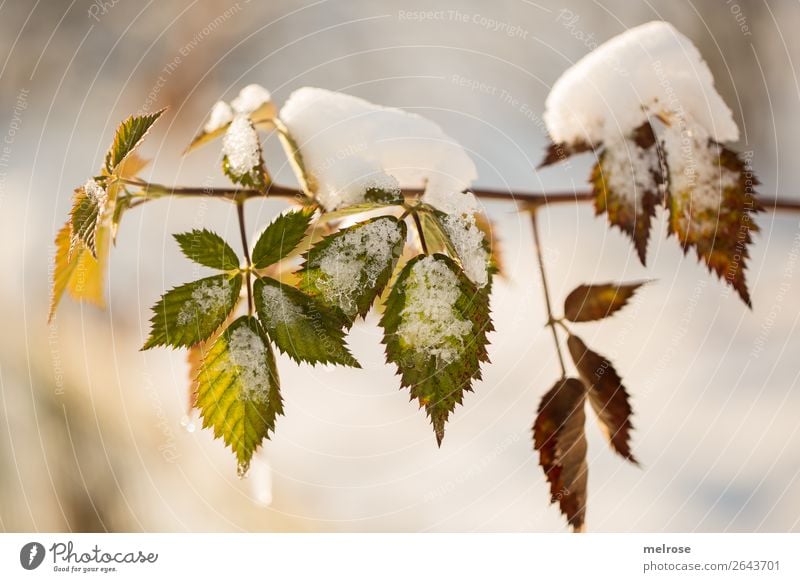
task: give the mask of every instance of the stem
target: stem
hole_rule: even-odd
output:
[[[244,199],[237,199],[236,202],[239,227],[244,256],[246,264],[245,279],[247,289],[248,305],[248,315],[252,317],[253,313],[253,300],[251,280],[251,276],[252,266],[245,226],[244,211]]]
[[[145,201],[166,196],[223,198],[234,202],[238,200],[263,197],[294,199],[302,202],[311,201],[303,191],[291,187],[270,183],[266,190],[167,186],[136,179],[119,179],[123,183],[141,188],[145,192],[145,196],[134,202],[131,206],[137,206]],[[476,188],[470,190],[480,199],[515,202],[530,209],[551,205],[573,203],[577,204],[591,202],[595,195],[590,191],[532,192],[528,191],[517,192],[496,189]],[[800,200],[778,197],[774,199],[759,198],[759,200],[766,210],[794,212],[800,212]],[[404,196],[419,197],[424,191],[420,188],[403,189]]]
[[[556,328],[556,320],[553,315],[549,289],[546,276],[542,253],[537,221],[537,217],[536,208],[531,208],[531,219],[535,246],[545,300],[548,319],[547,324],[551,329],[556,350],[562,374],[562,379],[566,377],[566,369],[562,353]]]
[[[411,212],[419,237],[422,248],[423,253],[427,256],[429,253],[424,234],[421,222],[417,212],[415,210]]]

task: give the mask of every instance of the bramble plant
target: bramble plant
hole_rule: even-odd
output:
[[[375,306],[379,306],[387,362],[396,366],[402,384],[427,412],[440,446],[449,416],[481,375],[481,365],[488,363],[487,334],[493,330],[489,307],[493,276],[503,268],[489,219],[477,211],[476,196],[509,200],[530,216],[550,328],[561,368],[559,378],[542,399],[533,427],[533,440],[553,498],[575,531],[584,527],[587,496],[586,405],[588,401],[614,452],[636,464],[630,441],[632,411],[628,392],[614,366],[573,333],[573,327],[607,318],[622,309],[644,282],[583,284],[567,295],[561,317],[555,316],[542,257],[536,215],[545,205],[589,201],[631,239],[644,265],[650,226],[658,205],[665,204],[670,233],[751,305],[744,272],[752,232],[758,231],[750,215],[762,209],[754,190],[757,181],[743,158],[722,144],[739,137],[730,112],[714,89],[710,71],[691,42],[666,23],[655,22],[631,30],[595,50],[561,77],[548,98],[545,119],[553,141],[543,166],[584,151],[596,154],[590,193],[522,194],[469,188],[477,173],[465,151],[432,122],[401,110],[376,106],[351,96],[313,88],[297,89],[278,113],[267,89],[250,84],[230,104],[218,101],[188,151],[222,138],[222,170],[235,187],[218,189],[164,186],[139,177],[146,164],[136,151],[164,111],[129,118],[120,125],[100,172],[75,191],[69,219],[57,235],[50,319],[64,293],[102,306],[104,270],[124,213],[148,202],[170,196],[213,196],[237,207],[243,256],[216,233],[199,229],[173,236],[187,258],[219,273],[169,290],[154,304],[150,334],[142,348],[187,348],[192,374],[190,404],[236,456],[240,476],[245,474],[255,451],[275,428],[283,409],[275,349],[299,363],[360,367],[345,341],[348,330]],[[259,131],[278,134],[301,187],[296,190],[273,183],[263,158]],[[244,226],[245,202],[260,197],[284,197],[296,206],[268,223],[251,247]],[[562,353],[562,336],[578,374],[571,378]]]

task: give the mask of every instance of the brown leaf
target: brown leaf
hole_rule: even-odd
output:
[[[631,137],[606,144],[592,172],[590,180],[593,186],[596,215],[606,213],[609,224],[617,227],[631,238],[641,263],[645,265],[647,247],[652,219],[655,215],[656,206],[661,202],[660,190],[665,181],[662,169],[664,162],[658,147],[654,147],[656,140],[650,124],[646,123],[635,131]]]
[[[593,149],[591,145],[585,142],[578,142],[573,144],[561,143],[551,143],[548,147],[544,158],[537,168],[541,168],[555,164],[563,161],[575,154],[591,151]]]
[[[573,378],[560,379],[550,391],[542,398],[533,428],[534,446],[540,456],[540,464],[550,485],[552,503],[558,502],[561,511],[575,531],[581,531],[584,525],[587,496],[588,465],[586,461],[587,445],[585,434],[585,401],[586,389],[580,380]]]
[[[608,317],[626,305],[637,289],[646,283],[645,281],[626,284],[609,283],[586,285],[580,285],[570,292],[565,300],[564,307],[565,319],[574,322],[582,322],[598,320]]]
[[[601,427],[613,449],[624,458],[637,465],[639,464],[630,450],[630,432],[633,427],[631,420],[632,412],[628,394],[617,372],[608,360],[589,349],[581,339],[571,334],[568,339],[569,351],[581,377],[588,389],[589,400],[598,418]]]
[[[699,259],[703,261],[711,272],[715,273],[736,291],[747,306],[752,307],[745,277],[746,262],[750,255],[748,246],[752,243],[752,233],[759,231],[751,215],[764,210],[756,198],[755,187],[759,182],[742,158],[736,153],[710,140],[706,145],[715,164],[709,177],[711,185],[696,177],[701,186],[678,191],[671,189],[668,194],[669,224],[670,234],[675,233],[685,252],[693,246]],[[709,194],[709,189],[718,200],[710,205],[703,198]],[[700,149],[700,145],[694,144],[694,149]],[[702,159],[701,153],[694,156]],[[705,191],[699,194],[700,187]]]

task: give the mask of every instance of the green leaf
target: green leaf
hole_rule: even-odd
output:
[[[113,174],[117,168],[124,160],[142,141],[151,127],[159,118],[164,113],[165,108],[150,115],[138,116],[132,116],[121,123],[117,129],[113,143],[106,156],[105,163],[105,169],[109,174]]]
[[[225,321],[238,299],[242,283],[241,277],[224,274],[206,278],[174,288],[166,293],[152,308],[154,314],[151,320],[151,334],[142,349],[148,349],[158,346],[188,347],[206,339]]]
[[[401,205],[405,201],[401,190],[397,189],[389,190],[376,187],[369,187],[365,193],[364,198],[365,202],[388,206],[395,205]]]
[[[346,347],[340,320],[327,309],[299,290],[267,277],[256,279],[254,291],[256,309],[265,331],[280,350],[297,362],[318,363],[330,363],[356,367],[361,367]]]
[[[327,306],[337,310],[344,314],[347,323],[351,324],[357,316],[365,316],[378,296],[382,293],[388,282],[403,248],[406,238],[406,224],[393,216],[382,216],[362,222],[324,238],[304,255],[305,262],[299,274],[301,289]]]
[[[243,476],[247,472],[253,454],[274,429],[277,416],[283,414],[283,407],[274,355],[265,334],[255,318],[244,316],[231,323],[203,356],[203,360],[197,378],[197,396],[196,405],[203,419],[203,428],[213,427],[215,438],[222,438],[237,456],[239,476]]]
[[[446,421],[456,405],[462,403],[464,391],[472,391],[472,379],[480,379],[480,362],[488,362],[486,334],[493,329],[489,312],[488,294],[475,288],[450,257],[439,254],[429,256],[418,256],[407,263],[396,280],[389,295],[381,324],[384,330],[387,361],[397,365],[401,378],[401,386],[410,388],[412,398],[416,398],[425,407],[433,425],[437,440],[441,446]]]
[[[233,249],[218,235],[205,229],[201,230],[196,229],[189,232],[173,235],[187,258],[200,264],[211,268],[227,271],[239,269],[240,261]]]
[[[253,250],[252,261],[255,268],[262,269],[281,260],[291,253],[303,239],[312,219],[315,209],[310,206],[303,209],[286,213],[279,216],[262,232]]]
[[[279,139],[283,147],[288,159],[304,193],[313,197],[318,188],[316,178],[307,171],[299,146],[285,125],[278,116],[273,119]]]

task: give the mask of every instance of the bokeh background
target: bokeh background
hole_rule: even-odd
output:
[[[375,315],[355,327],[350,342],[364,370],[299,367],[283,356],[279,360],[287,411],[247,479],[238,480],[232,455],[188,416],[185,354],[164,350],[141,353],[151,306],[163,290],[199,274],[179,253],[169,233],[196,227],[215,228],[238,248],[235,215],[226,203],[167,199],[127,214],[112,255],[106,312],[65,300],[52,327],[46,325],[53,234],[65,219],[72,190],[98,169],[117,123],[133,112],[170,107],[142,150],[155,160],[144,174],[162,183],[224,185],[215,145],[181,157],[214,100],[233,97],[241,86],[255,82],[270,88],[279,104],[299,86],[315,85],[414,110],[434,119],[474,155],[483,186],[535,190],[584,190],[591,158],[536,172],[547,139],[541,120],[546,94],[559,74],[598,43],[630,27],[655,18],[669,20],[698,45],[743,131],[738,150],[752,150],[765,198],[800,196],[799,141],[800,5],[795,1],[551,1],[233,1],[40,1],[0,3],[0,230],[0,529],[75,531],[564,531],[564,522],[548,501],[547,487],[531,446],[530,428],[539,399],[559,376],[533,257],[529,223],[504,202],[486,204],[503,244],[509,279],[497,283],[492,302],[496,327],[484,378],[455,413],[442,448],[437,450],[430,426],[383,362]],[[588,344],[612,358],[631,392],[636,412],[634,446],[643,467],[628,466],[612,454],[593,425],[590,430],[589,531],[794,531],[800,529],[799,265],[800,215],[763,213],[749,273],[754,306],[752,312],[669,239],[660,220],[651,242],[648,269],[639,266],[630,243],[587,206],[564,205],[541,214],[546,262],[557,303],[578,283],[655,278],[624,312],[581,332]],[[252,235],[283,207],[280,202],[249,202],[248,227]],[[265,142],[268,167],[283,184],[295,182],[275,139]],[[443,16],[422,22],[407,15],[417,10],[443,10]]]

